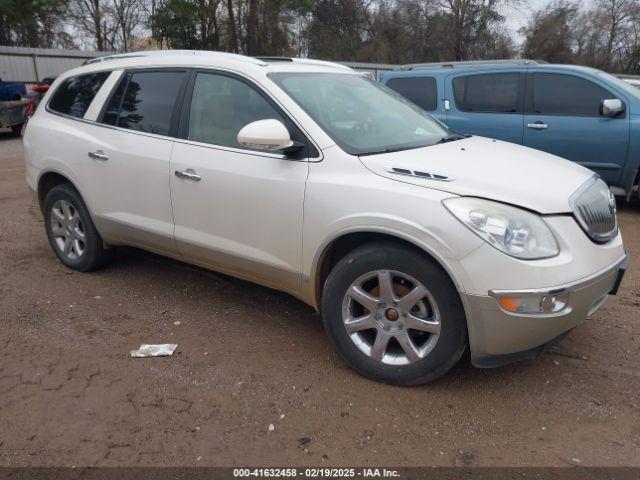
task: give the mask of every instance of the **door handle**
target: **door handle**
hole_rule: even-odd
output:
[[[186,169],[188,170],[182,171],[177,170],[174,172],[176,177],[190,180],[195,181],[201,181],[201,176],[197,174],[192,170],[190,169]]]
[[[541,122],[537,122],[535,123],[531,123],[527,124],[527,127],[531,129],[543,130],[548,128],[549,127],[548,124]]]
[[[110,158],[101,150],[97,150],[96,152],[88,152],[88,156],[93,159],[102,161],[106,161]]]

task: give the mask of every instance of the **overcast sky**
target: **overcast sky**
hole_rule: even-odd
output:
[[[519,39],[518,30],[522,27],[526,25],[534,12],[547,6],[553,0],[531,0],[527,1],[522,1],[518,6],[512,7],[503,7],[502,12],[506,19],[507,26]]]

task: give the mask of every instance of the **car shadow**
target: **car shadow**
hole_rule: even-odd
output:
[[[21,137],[16,137],[12,132],[10,129],[0,129],[0,141],[11,140],[21,139]]]
[[[176,283],[202,299],[202,292],[211,297],[219,297],[224,290],[224,300],[232,304],[238,303],[238,308],[248,313],[247,322],[264,325],[265,320],[274,338],[304,338],[308,362],[332,362],[331,367],[318,365],[317,369],[326,368],[341,371],[350,382],[370,382],[345,365],[333,349],[325,335],[320,315],[311,307],[288,294],[203,268],[130,247],[122,247],[117,250],[115,261],[108,270],[118,270],[126,276],[137,270],[136,276],[147,276],[145,265],[156,265],[160,270],[156,273],[164,278],[174,278]],[[524,361],[492,369],[481,369],[472,367],[468,350],[449,373],[439,379],[424,386],[415,387],[443,393],[450,389],[466,390],[491,386],[499,391],[519,377],[535,377],[540,375],[540,360]],[[176,307],[187,310],[191,307],[176,298]]]
[[[627,201],[624,197],[617,197],[617,205],[618,213],[636,213],[640,211],[640,198],[637,193],[631,198]]]

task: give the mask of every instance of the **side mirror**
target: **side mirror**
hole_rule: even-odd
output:
[[[283,150],[291,147],[295,144],[290,137],[289,132],[283,123],[275,119],[266,119],[253,122],[246,125],[240,130],[237,136],[237,140],[239,144],[247,148],[270,151]]]
[[[619,99],[605,99],[600,102],[599,112],[601,116],[615,117],[621,114],[625,111],[625,106],[623,102]]]

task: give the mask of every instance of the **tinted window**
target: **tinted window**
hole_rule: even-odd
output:
[[[116,89],[109,100],[103,114],[102,123],[104,123],[115,126],[117,124],[118,116],[124,92],[128,82],[128,76],[124,75]]]
[[[237,133],[246,125],[252,122],[265,119],[277,119],[285,124],[285,120],[280,114],[259,92],[244,82],[224,75],[199,73],[196,78],[191,101],[188,134],[188,139],[200,142],[238,148],[246,148],[237,143]]]
[[[431,77],[410,77],[406,78],[392,78],[386,85],[394,90],[423,109],[429,111],[433,111],[437,109],[437,91],[435,78]]]
[[[453,80],[454,96],[458,109],[465,111],[475,112],[508,113],[518,112],[518,95],[519,73],[501,73],[499,74],[487,74],[458,77]]]
[[[134,72],[124,79],[125,86],[119,86],[110,100],[103,117],[103,122],[113,124],[123,128],[163,135],[169,134],[174,107],[185,75],[184,72],[167,71],[163,72],[156,71],[154,72]]]
[[[533,75],[533,112],[543,114],[571,115],[582,116],[598,116],[600,103],[604,99],[615,98],[610,92],[590,81],[571,75],[546,73]]]
[[[78,118],[82,118],[88,109],[92,101],[104,82],[111,72],[99,72],[90,74],[73,77],[66,79],[55,91],[48,105],[51,110]]]

